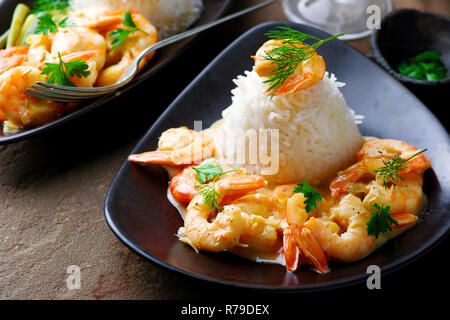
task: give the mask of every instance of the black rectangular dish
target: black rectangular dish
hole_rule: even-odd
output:
[[[425,173],[424,191],[428,198],[428,205],[417,226],[391,241],[365,259],[350,263],[330,263],[331,272],[322,276],[306,268],[293,273],[287,272],[283,266],[255,263],[224,253],[197,253],[188,246],[180,242],[175,235],[183,222],[178,212],[167,199],[167,174],[161,166],[151,165],[144,168],[130,164],[126,159],[111,185],[105,203],[105,217],[113,232],[129,247],[143,257],[159,265],[195,278],[233,286],[280,291],[307,291],[328,289],[357,283],[366,280],[368,265],[378,265],[384,275],[408,264],[438,243],[447,235],[450,224],[450,170],[448,166],[450,159],[449,136],[441,124],[421,102],[396,80],[374,63],[342,41],[334,40],[317,51],[327,62],[327,70],[335,74],[339,80],[346,83],[342,92],[348,104],[357,114],[366,116],[360,127],[361,135],[404,140],[418,147],[428,147],[427,155],[431,158],[432,168]],[[149,130],[132,152],[134,154],[156,149],[159,135],[169,128],[183,126],[193,127],[195,120],[202,120],[204,128],[212,124],[221,117],[221,112],[232,103],[230,90],[234,88],[233,79],[252,68],[253,62],[250,58],[267,39],[265,34],[283,23],[279,22],[270,22],[255,27],[236,40],[205,69],[178,97]],[[290,27],[323,39],[330,35],[316,29],[303,25],[290,23]]]

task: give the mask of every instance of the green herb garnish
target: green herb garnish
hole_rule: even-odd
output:
[[[33,8],[32,13],[47,12],[61,11],[64,12],[70,7],[70,4],[65,0],[37,0],[33,2]]]
[[[112,47],[112,51],[113,50],[118,47],[121,43],[123,43],[128,36],[133,33],[137,31],[143,32],[143,33],[147,35],[148,34],[141,29],[137,27],[132,18],[131,12],[127,11],[126,11],[122,18],[124,27],[128,27],[132,29],[124,29],[118,28],[108,35],[110,37],[115,39],[111,42]]]
[[[306,198],[304,202],[305,206],[306,205],[305,209],[307,213],[317,208],[317,202],[321,202],[323,200],[322,197],[319,192],[305,180],[303,184],[299,184],[295,187],[293,192],[296,193],[303,193],[304,197]]]
[[[203,184],[214,179],[223,174],[222,168],[213,161],[198,167],[193,167],[193,168],[197,173],[197,177],[199,182]]]
[[[79,78],[86,77],[90,75],[89,67],[86,62],[80,59],[70,62],[65,63],[62,60],[60,53],[58,51],[59,63],[45,63],[46,66],[43,70],[41,74],[48,75],[47,83],[60,85],[64,86],[68,86],[77,87],[69,78],[75,76]]]
[[[390,206],[379,205],[375,203],[372,207],[375,211],[373,212],[371,217],[367,223],[367,236],[373,236],[377,238],[379,235],[383,235],[387,232],[392,230],[391,225],[398,225],[398,222],[392,218],[389,212],[390,210]]]
[[[215,184],[217,177],[213,181],[212,185],[204,185],[198,186],[199,192],[204,198],[205,203],[210,207],[212,212],[214,213],[219,211],[223,209],[224,208],[219,205],[217,200],[221,198],[221,196],[215,189]]]
[[[59,21],[55,19],[55,21],[50,13],[46,13],[38,18],[38,23],[35,34],[44,33],[42,34],[52,33],[58,31],[58,28],[73,26],[73,24],[69,22],[68,17],[67,17],[60,21]]]
[[[314,36],[306,34],[291,28],[288,25],[276,27],[279,29],[270,31],[265,35],[272,39],[283,41],[281,45],[266,53],[264,59],[269,61],[275,67],[266,75],[271,78],[263,82],[269,84],[268,93],[271,98],[275,95],[277,91],[283,84],[295,71],[300,63],[312,57],[318,47],[324,43],[343,35],[342,33],[323,40]],[[304,42],[311,39],[317,41],[317,42],[311,45],[305,44]],[[304,47],[299,47],[299,45],[304,45]]]
[[[221,198],[220,194],[216,192],[214,187],[216,181],[219,177],[228,173],[240,171],[241,170],[232,170],[224,172],[220,166],[215,163],[215,160],[198,167],[191,167],[196,171],[197,175],[197,180],[202,184],[196,188],[199,189],[199,193],[203,195],[205,199],[205,203],[209,205],[213,213],[224,208],[218,205],[217,198]],[[212,185],[205,185],[208,181],[212,181]]]
[[[379,174],[383,181],[383,186],[388,189],[388,182],[393,182],[398,183],[401,178],[400,173],[403,170],[407,168],[409,161],[418,155],[428,150],[427,149],[423,149],[414,154],[407,159],[403,159],[398,155],[394,155],[393,159],[389,160],[382,159],[383,165],[380,169],[375,171],[378,175]]]
[[[444,79],[448,78],[447,69],[441,60],[442,53],[434,51],[427,51],[418,55],[413,59],[409,62],[405,61],[401,63],[398,67],[398,71],[404,76],[414,79],[431,81]]]

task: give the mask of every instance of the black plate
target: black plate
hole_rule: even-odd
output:
[[[17,133],[11,134],[4,134],[0,123],[0,145],[15,142],[26,139],[67,122],[103,105],[109,101],[115,98],[117,93],[115,93],[92,101],[86,104],[75,111],[60,118],[35,128],[23,130]],[[120,90],[120,92],[125,92],[145,80],[159,71],[171,61],[180,55],[187,46],[195,37],[195,36],[176,43],[168,47],[159,50],[146,68],[137,76],[135,80]],[[232,0],[208,0],[203,2],[205,7],[200,17],[193,26],[194,27],[211,21],[222,15],[230,4]],[[32,0],[18,1],[5,0],[0,2],[0,35],[9,28],[14,9],[18,3],[24,3],[29,5],[33,2]]]
[[[437,119],[406,89],[378,66],[343,42],[336,40],[321,47],[319,53],[326,59],[328,71],[336,74],[338,79],[347,83],[342,91],[350,107],[366,117],[360,128],[363,135],[400,139],[420,148],[425,147],[429,149],[427,153],[432,160],[432,168],[426,172],[424,188],[429,200],[429,205],[420,224],[384,246],[362,261],[347,264],[331,263],[331,272],[322,276],[304,267],[296,273],[287,273],[283,266],[254,263],[225,253],[196,253],[191,248],[178,241],[175,235],[183,222],[179,214],[166,198],[168,179],[164,169],[158,166],[141,167],[125,162],[112,183],[105,202],[105,213],[107,221],[115,234],[128,246],[142,256],[164,267],[196,278],[229,285],[274,290],[292,290],[303,291],[325,289],[352,284],[365,280],[367,267],[371,265],[379,265],[384,274],[405,265],[421,255],[446,236],[450,223],[450,207],[449,136]],[[230,90],[234,87],[232,80],[253,66],[250,57],[267,38],[263,34],[282,23],[270,22],[259,26],[242,35],[211,63],[182,93],[163,114],[143,138],[132,153],[137,153],[156,149],[159,135],[166,129],[186,125],[193,128],[194,120],[202,120],[205,127],[221,117],[221,113],[231,102]],[[299,30],[323,38],[330,35],[310,27],[298,24],[289,24]]]

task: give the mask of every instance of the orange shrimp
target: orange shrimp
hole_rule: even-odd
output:
[[[385,162],[394,158],[394,156],[398,156],[404,160],[408,159],[420,150],[402,141],[389,139],[382,140],[375,140],[365,143],[357,155],[358,162],[340,173],[330,184],[330,188],[333,198],[336,199],[349,192],[354,191],[354,193],[359,193],[355,190],[362,192],[366,184],[373,180],[377,177],[377,171],[385,165]],[[421,174],[431,166],[431,161],[427,156],[421,153],[408,161],[406,168],[402,168],[399,174],[403,179],[411,174]]]
[[[214,155],[215,148],[214,146],[213,139],[200,132],[188,129],[184,126],[179,128],[173,128],[169,129],[162,134],[159,141],[159,151],[152,151],[134,155],[130,155],[128,159],[132,162],[143,165],[154,164],[160,164],[170,166],[181,166],[199,163],[203,160],[210,158]]]
[[[187,204],[197,195],[198,191],[197,187],[202,184],[197,180],[197,173],[191,168],[194,166],[188,166],[183,169],[176,175],[171,180],[169,188],[172,195],[179,203]]]
[[[331,218],[339,221],[342,226],[346,227],[343,233],[332,232],[326,223],[316,218],[312,217],[304,224],[304,228],[310,230],[312,235],[317,241],[321,249],[330,257],[337,260],[346,262],[358,260],[364,258],[386,241],[413,226],[417,221],[417,216],[406,213],[395,213],[391,215],[393,219],[397,221],[398,225],[392,227],[393,230],[377,238],[367,235],[367,223],[372,216],[358,197],[349,194],[343,197],[338,207],[333,208]]]
[[[88,71],[91,73],[86,77],[81,77],[73,76],[68,78],[78,87],[93,87],[98,75],[97,66],[96,60],[98,55],[98,50],[87,50],[89,51],[84,51],[68,54],[62,57],[62,60],[67,63],[68,62],[72,62],[76,60],[81,60],[85,61],[88,66]]]
[[[0,50],[0,75],[5,72],[14,67],[22,65],[26,61],[28,57],[28,46],[22,46],[20,47],[14,47],[4,50]],[[8,119],[5,113],[0,109],[0,122],[5,121]]]
[[[12,68],[0,75],[0,110],[13,125],[20,128],[25,127],[33,127],[54,119],[62,112],[62,104],[32,97],[26,94],[25,90],[38,81],[45,82],[46,77],[42,75],[40,70],[36,68],[28,66],[19,66]]]
[[[106,58],[106,67],[99,74],[97,81],[96,86],[105,86],[114,84],[118,81],[127,68],[140,53],[145,49],[158,41],[158,33],[155,27],[142,15],[132,10],[116,9],[118,10],[103,10],[99,8],[92,10],[81,9],[71,14],[74,22],[97,31],[107,40],[108,48]],[[114,39],[111,35],[112,31],[121,28],[130,29],[124,25],[123,17],[126,11],[130,13],[133,21],[139,29],[139,31],[131,32],[128,36],[117,48],[113,46]],[[148,63],[156,52],[152,52],[145,57],[139,66],[140,70]]]
[[[14,67],[22,65],[28,58],[28,52],[29,46],[21,46],[19,47],[14,47],[4,50],[0,50],[0,74],[1,74]]]
[[[286,220],[290,229],[284,232],[285,237],[283,242],[289,244],[284,248],[285,260],[287,256],[288,258],[286,265],[290,267],[295,267],[295,261],[301,259],[295,257],[296,251],[292,249],[294,245],[291,241],[294,239],[303,256],[315,266],[321,273],[325,273],[328,269],[328,265],[326,257],[322,249],[309,229],[304,228],[305,223],[309,220],[308,214],[305,209],[305,196],[301,193],[297,193],[286,201]],[[295,259],[291,259],[294,255]],[[291,235],[292,232],[293,238]]]
[[[382,139],[380,140],[375,140],[365,143],[357,155],[357,160],[360,161],[364,159],[391,159],[396,155],[405,160],[409,158],[420,150],[402,141],[390,139]],[[401,171],[401,175],[406,175],[409,173],[422,173],[426,170],[431,167],[431,160],[425,154],[421,153],[408,161],[408,166]]]
[[[275,94],[276,96],[295,92],[311,87],[319,81],[323,79],[326,71],[326,65],[324,60],[321,56],[314,52],[310,58],[300,63],[294,72],[278,89]],[[274,67],[270,60],[266,60],[267,52],[271,51],[275,48],[283,44],[286,40],[269,40],[261,46],[254,57],[255,63],[255,72],[261,77],[265,79],[270,77],[270,73]],[[305,47],[304,45],[298,44],[298,47]]]
[[[217,252],[232,248],[241,244],[241,237],[249,232],[250,228],[254,228],[255,219],[264,222],[264,218],[259,216],[251,216],[240,209],[239,207],[231,205],[225,205],[221,211],[216,214],[212,211],[203,194],[199,193],[190,203],[187,209],[184,224],[184,228],[180,228],[178,233],[180,240],[190,245],[197,250],[201,250]],[[240,175],[228,176],[216,181],[214,185],[216,201],[220,204],[225,197],[243,195],[251,191],[267,186],[267,182],[261,176],[247,175]],[[269,237],[276,241],[276,232],[271,232]],[[263,237],[266,233],[262,232]],[[264,239],[258,239],[259,242]]]

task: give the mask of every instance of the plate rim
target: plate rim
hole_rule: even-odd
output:
[[[191,278],[231,287],[271,292],[317,292],[352,286],[362,282],[371,275],[367,274],[361,274],[327,283],[322,283],[310,285],[301,285],[285,287],[251,284],[235,283],[207,276],[189,272],[162,261],[150,254],[146,252],[126,237],[119,229],[112,219],[109,205],[112,194],[117,187],[117,182],[125,169],[129,164],[126,159],[120,167],[111,183],[106,196],[104,204],[104,214],[108,225],[119,240],[138,255],[164,268]],[[307,25],[286,21],[269,21],[256,25],[245,32],[228,45],[225,49],[212,60],[172,102],[169,106],[157,119],[140,139],[133,149],[130,154],[137,152],[145,143],[159,124],[164,120],[166,116],[192,87],[207,73],[209,69],[225,56],[232,47],[243,38],[260,29],[263,29],[268,26],[286,24],[300,28],[305,27],[314,29],[321,32],[326,32]],[[417,260],[434,249],[446,239],[449,233],[450,225],[447,225],[447,229],[435,234],[425,242],[422,246],[406,256],[397,259],[381,267],[381,272],[386,275],[404,267]],[[439,119],[410,91],[400,82],[393,77],[380,66],[365,55],[352,47],[343,41],[345,46],[359,55],[398,83],[403,91],[414,98],[434,119],[441,124],[442,129],[445,129]],[[446,142],[450,141],[449,135]]]
[[[174,60],[178,58],[196,42],[202,35],[202,33],[193,36],[192,40],[189,41],[186,46],[182,47],[178,51],[158,65],[148,71],[143,73],[127,85],[119,90],[110,94],[101,97],[89,104],[54,120],[34,128],[31,128],[21,132],[11,135],[0,136],[0,146],[19,142],[36,136],[58,127],[68,122],[81,117],[85,114],[91,111],[99,108],[103,106],[107,103],[113,100],[118,96],[130,90],[145,81],[159,72]],[[211,21],[215,20],[223,15],[230,7],[233,0],[222,0],[223,4]]]

